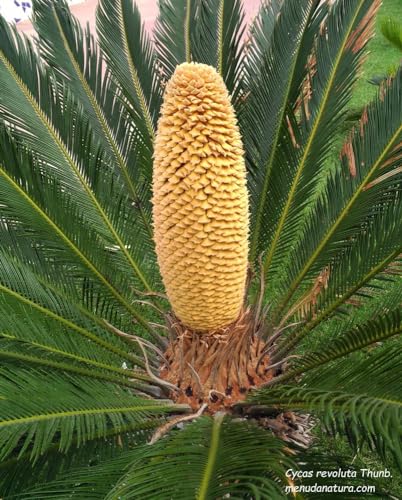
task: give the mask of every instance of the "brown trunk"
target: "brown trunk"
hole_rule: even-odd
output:
[[[224,328],[208,333],[197,333],[186,328],[179,321],[171,323],[172,339],[165,353],[166,362],[160,369],[160,378],[177,386],[181,391],[170,395],[176,402],[189,404],[195,412],[205,402],[208,406],[208,413],[214,413],[221,409],[228,408],[237,402],[244,400],[250,388],[258,386],[272,378],[271,371],[265,371],[269,363],[269,358],[263,354],[264,344],[255,333],[255,323],[252,312],[248,308],[240,316],[236,322]]]

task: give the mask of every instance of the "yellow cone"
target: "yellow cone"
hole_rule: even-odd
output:
[[[185,63],[178,66],[166,88],[155,144],[153,184],[153,215],[157,256],[166,291],[174,312],[185,325],[194,330],[204,332],[222,327],[236,320],[242,307],[247,270],[248,236],[248,198],[246,186],[246,176],[242,145],[235,115],[223,80],[213,67],[201,64]]]

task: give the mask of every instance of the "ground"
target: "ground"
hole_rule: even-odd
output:
[[[399,19],[402,23],[402,0],[384,0],[378,14],[376,24],[376,33],[373,39],[370,41],[368,46],[369,54],[363,67],[361,77],[355,89],[354,96],[350,106],[353,109],[359,109],[369,100],[374,97],[377,87],[372,85],[368,81],[372,76],[386,74],[388,69],[399,63],[402,58],[402,54],[387,41],[382,35],[380,29],[381,22],[389,17],[395,20]]]

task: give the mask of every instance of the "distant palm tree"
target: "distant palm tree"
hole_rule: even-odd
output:
[[[152,499],[285,498],[296,484],[318,482],[317,478],[296,479],[290,470],[316,471],[339,466],[310,446],[314,426],[348,438],[354,451],[366,443],[386,461],[402,462],[401,433],[402,402],[401,299],[402,70],[384,83],[337,155],[335,148],[379,4],[379,0],[337,0],[333,5],[317,0],[265,1],[245,38],[241,0],[161,0],[153,44],[142,26],[139,11],[130,0],[100,0],[97,13],[97,42],[71,15],[65,0],[34,1],[35,46],[0,18],[0,494],[2,498]]]

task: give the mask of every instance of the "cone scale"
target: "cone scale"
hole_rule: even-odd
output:
[[[246,184],[246,174],[242,144],[235,116],[225,84],[214,68],[203,64],[185,63],[177,67],[166,88],[155,143],[153,185],[153,221],[157,256],[166,292],[175,315],[188,328],[197,332],[210,332],[235,322],[242,310],[247,271],[248,237],[248,198]]]

